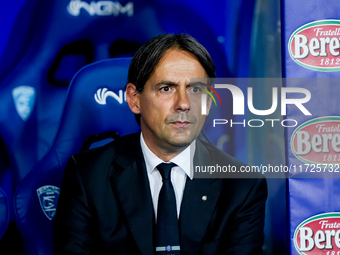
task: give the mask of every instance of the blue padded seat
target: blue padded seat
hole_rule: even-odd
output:
[[[54,143],[51,149],[47,154],[22,181],[18,188],[14,198],[14,202],[17,226],[24,239],[26,254],[52,254],[53,232],[53,217],[54,217],[65,165],[69,157],[80,150],[84,142],[88,137],[105,132],[116,131],[120,136],[141,130],[136,121],[125,100],[125,87],[127,80],[127,75],[130,58],[121,58],[100,61],[89,65],[81,69],[75,76],[70,85],[59,129]]]

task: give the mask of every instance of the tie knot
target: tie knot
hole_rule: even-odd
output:
[[[158,165],[157,168],[159,171],[164,181],[165,180],[170,180],[170,176],[171,168],[177,165],[173,163],[162,163]]]

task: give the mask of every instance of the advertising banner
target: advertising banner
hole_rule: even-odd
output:
[[[289,194],[289,214],[290,254],[303,254],[307,255],[314,254],[335,255],[340,254],[340,226],[339,222],[340,204],[340,195],[339,191],[340,183],[338,176],[340,168],[340,152],[339,148],[340,142],[340,103],[338,99],[340,92],[339,82],[340,74],[340,44],[339,40],[340,32],[340,3],[336,1],[300,1],[284,0],[283,5],[283,39],[282,43],[284,64],[284,77],[289,78],[303,78],[298,87],[304,88],[310,92],[310,99],[306,106],[311,115],[304,115],[295,108],[287,107],[286,119],[295,118],[299,124],[295,127],[287,127],[285,134],[287,153],[287,165],[295,165],[301,171],[290,177],[288,182]],[[285,83],[286,88],[297,86],[292,83]],[[307,176],[312,178],[303,178]]]

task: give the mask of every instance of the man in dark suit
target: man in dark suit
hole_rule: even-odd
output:
[[[231,165],[239,169],[244,164],[207,143],[197,139],[205,121],[205,115],[201,115],[200,98],[202,91],[197,84],[191,83],[191,78],[215,78],[215,67],[207,50],[190,36],[165,34],[152,39],[141,47],[131,61],[126,90],[127,102],[141,128],[141,132],[123,137],[105,146],[84,152],[71,157],[66,167],[55,219],[55,254],[216,254],[261,254],[264,235],[263,234],[265,203],[267,194],[266,181],[261,175],[252,174],[251,178],[232,178],[209,179],[194,178],[193,165]],[[211,100],[207,100],[207,111],[210,111]]]

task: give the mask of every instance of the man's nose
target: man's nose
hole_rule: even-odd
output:
[[[176,110],[183,111],[188,111],[190,108],[190,99],[189,95],[186,90],[187,89],[179,89],[176,94],[175,105]]]

